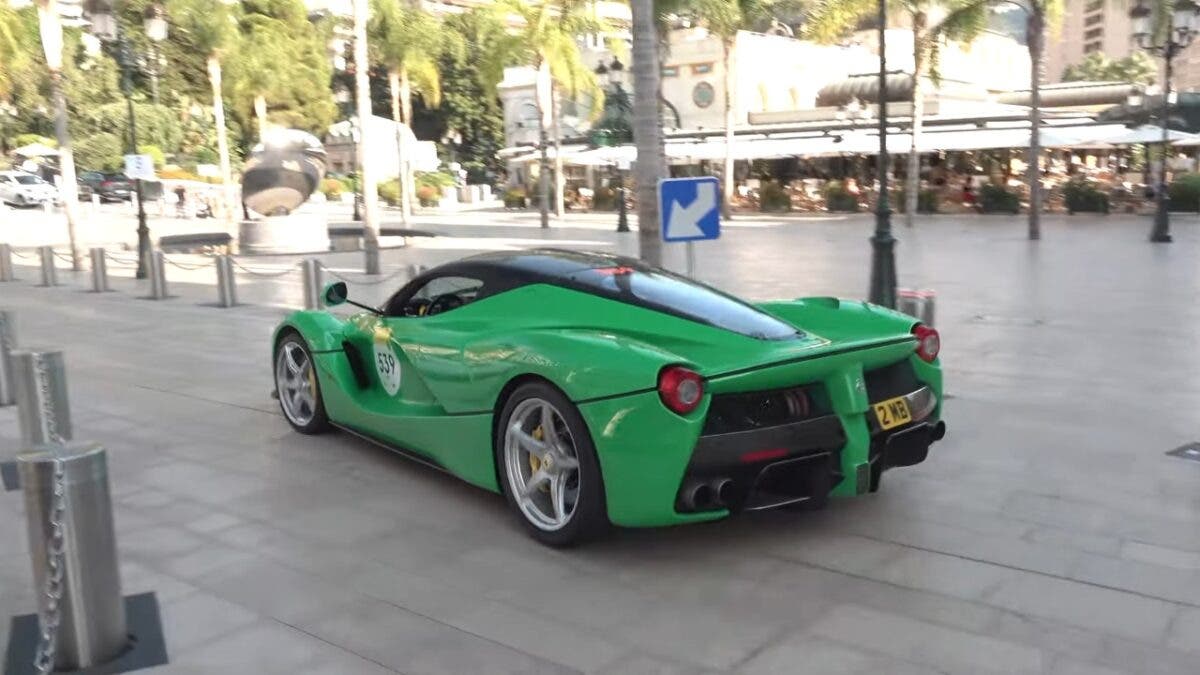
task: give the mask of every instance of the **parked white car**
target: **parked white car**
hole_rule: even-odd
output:
[[[33,174],[19,171],[0,171],[0,201],[17,206],[38,205],[48,202],[54,203],[59,198],[55,186]]]

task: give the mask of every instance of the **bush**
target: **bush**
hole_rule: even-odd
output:
[[[1109,198],[1107,194],[1098,189],[1092,184],[1084,180],[1077,179],[1069,182],[1063,187],[1063,194],[1066,207],[1069,213],[1073,214],[1077,212],[1109,213]]]
[[[859,204],[858,195],[850,193],[841,181],[832,181],[823,189],[827,210],[833,212],[857,212],[859,209]]]
[[[791,198],[788,190],[777,181],[769,181],[762,184],[759,191],[759,210],[763,212],[789,212],[791,209]]]
[[[151,156],[154,167],[159,168],[165,166],[165,155],[163,151],[159,146],[151,144],[143,144],[138,146],[138,150],[139,154]]]
[[[1179,176],[1168,186],[1169,208],[1173,211],[1200,211],[1200,173],[1187,173]]]
[[[980,189],[978,202],[982,213],[1003,213],[1018,214],[1020,209],[1020,202],[1017,195],[1000,186],[985,183]]]
[[[377,192],[379,197],[390,206],[397,206],[400,202],[400,188],[398,178],[378,183]]]
[[[938,195],[935,191],[928,189],[923,189],[918,193],[917,208],[917,212],[927,214],[938,213]],[[900,213],[904,213],[907,205],[906,194],[906,190],[901,189],[896,193],[893,198],[895,210]]]
[[[429,186],[436,188],[440,192],[442,188],[455,186],[456,182],[455,178],[450,174],[443,172],[415,172],[414,177],[416,187]]]
[[[440,188],[427,184],[418,184],[416,191],[416,196],[421,206],[437,206],[442,193]]]
[[[528,203],[527,193],[523,188],[517,187],[506,189],[503,195],[503,200],[506,208],[525,208]]]
[[[342,193],[346,191],[346,186],[339,179],[331,177],[325,177],[321,182],[319,190],[329,199],[336,199],[340,197]]]

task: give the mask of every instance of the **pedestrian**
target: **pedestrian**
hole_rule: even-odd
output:
[[[962,193],[962,202],[964,206],[974,207],[976,201],[976,197],[974,193],[973,180],[973,176],[968,174],[964,182]]]
[[[186,188],[182,185],[178,185],[174,190],[176,198],[176,215],[180,218],[187,218],[186,205]]]

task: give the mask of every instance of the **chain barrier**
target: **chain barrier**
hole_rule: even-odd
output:
[[[205,263],[194,265],[179,263],[172,260],[164,255],[163,258],[168,264],[181,270],[190,271],[209,268],[212,263]]]
[[[10,249],[11,254],[15,257],[22,259],[31,259],[36,257],[35,253],[24,254],[20,253],[15,249]]]
[[[351,278],[338,273],[330,268],[325,268],[325,271],[332,276],[342,281],[353,284],[368,286],[378,285],[393,279],[407,271],[407,269],[402,267],[388,276],[371,281],[360,280]]]
[[[238,263],[235,259],[231,259],[231,262],[234,267],[253,276],[264,278],[276,278],[281,277],[296,271],[297,265],[293,265],[293,266],[280,272],[275,272],[271,273],[258,271],[245,267]]]
[[[129,265],[137,265],[139,261],[135,258],[128,259],[120,258],[106,251],[105,252],[105,257],[109,260],[116,263],[120,264]]]
[[[69,254],[61,254],[56,251],[51,250],[54,257],[66,262],[74,262]]]
[[[61,602],[63,594],[64,558],[64,548],[63,515],[65,511],[65,467],[62,459],[56,458],[53,463],[54,481],[49,519],[51,530],[47,547],[47,572],[44,592],[46,600],[45,610],[39,612],[40,636],[34,659],[34,666],[39,675],[47,675],[53,671],[57,652],[58,629],[61,621]],[[40,403],[48,437],[53,443],[61,445],[63,440],[58,431],[56,411],[52,409],[50,385],[44,357],[40,352],[33,355],[35,374],[39,379]]]

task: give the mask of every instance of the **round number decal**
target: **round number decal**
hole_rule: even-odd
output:
[[[387,394],[393,396],[398,393],[401,383],[401,366],[389,340],[382,341],[376,340],[373,345],[376,369],[381,383]]]

